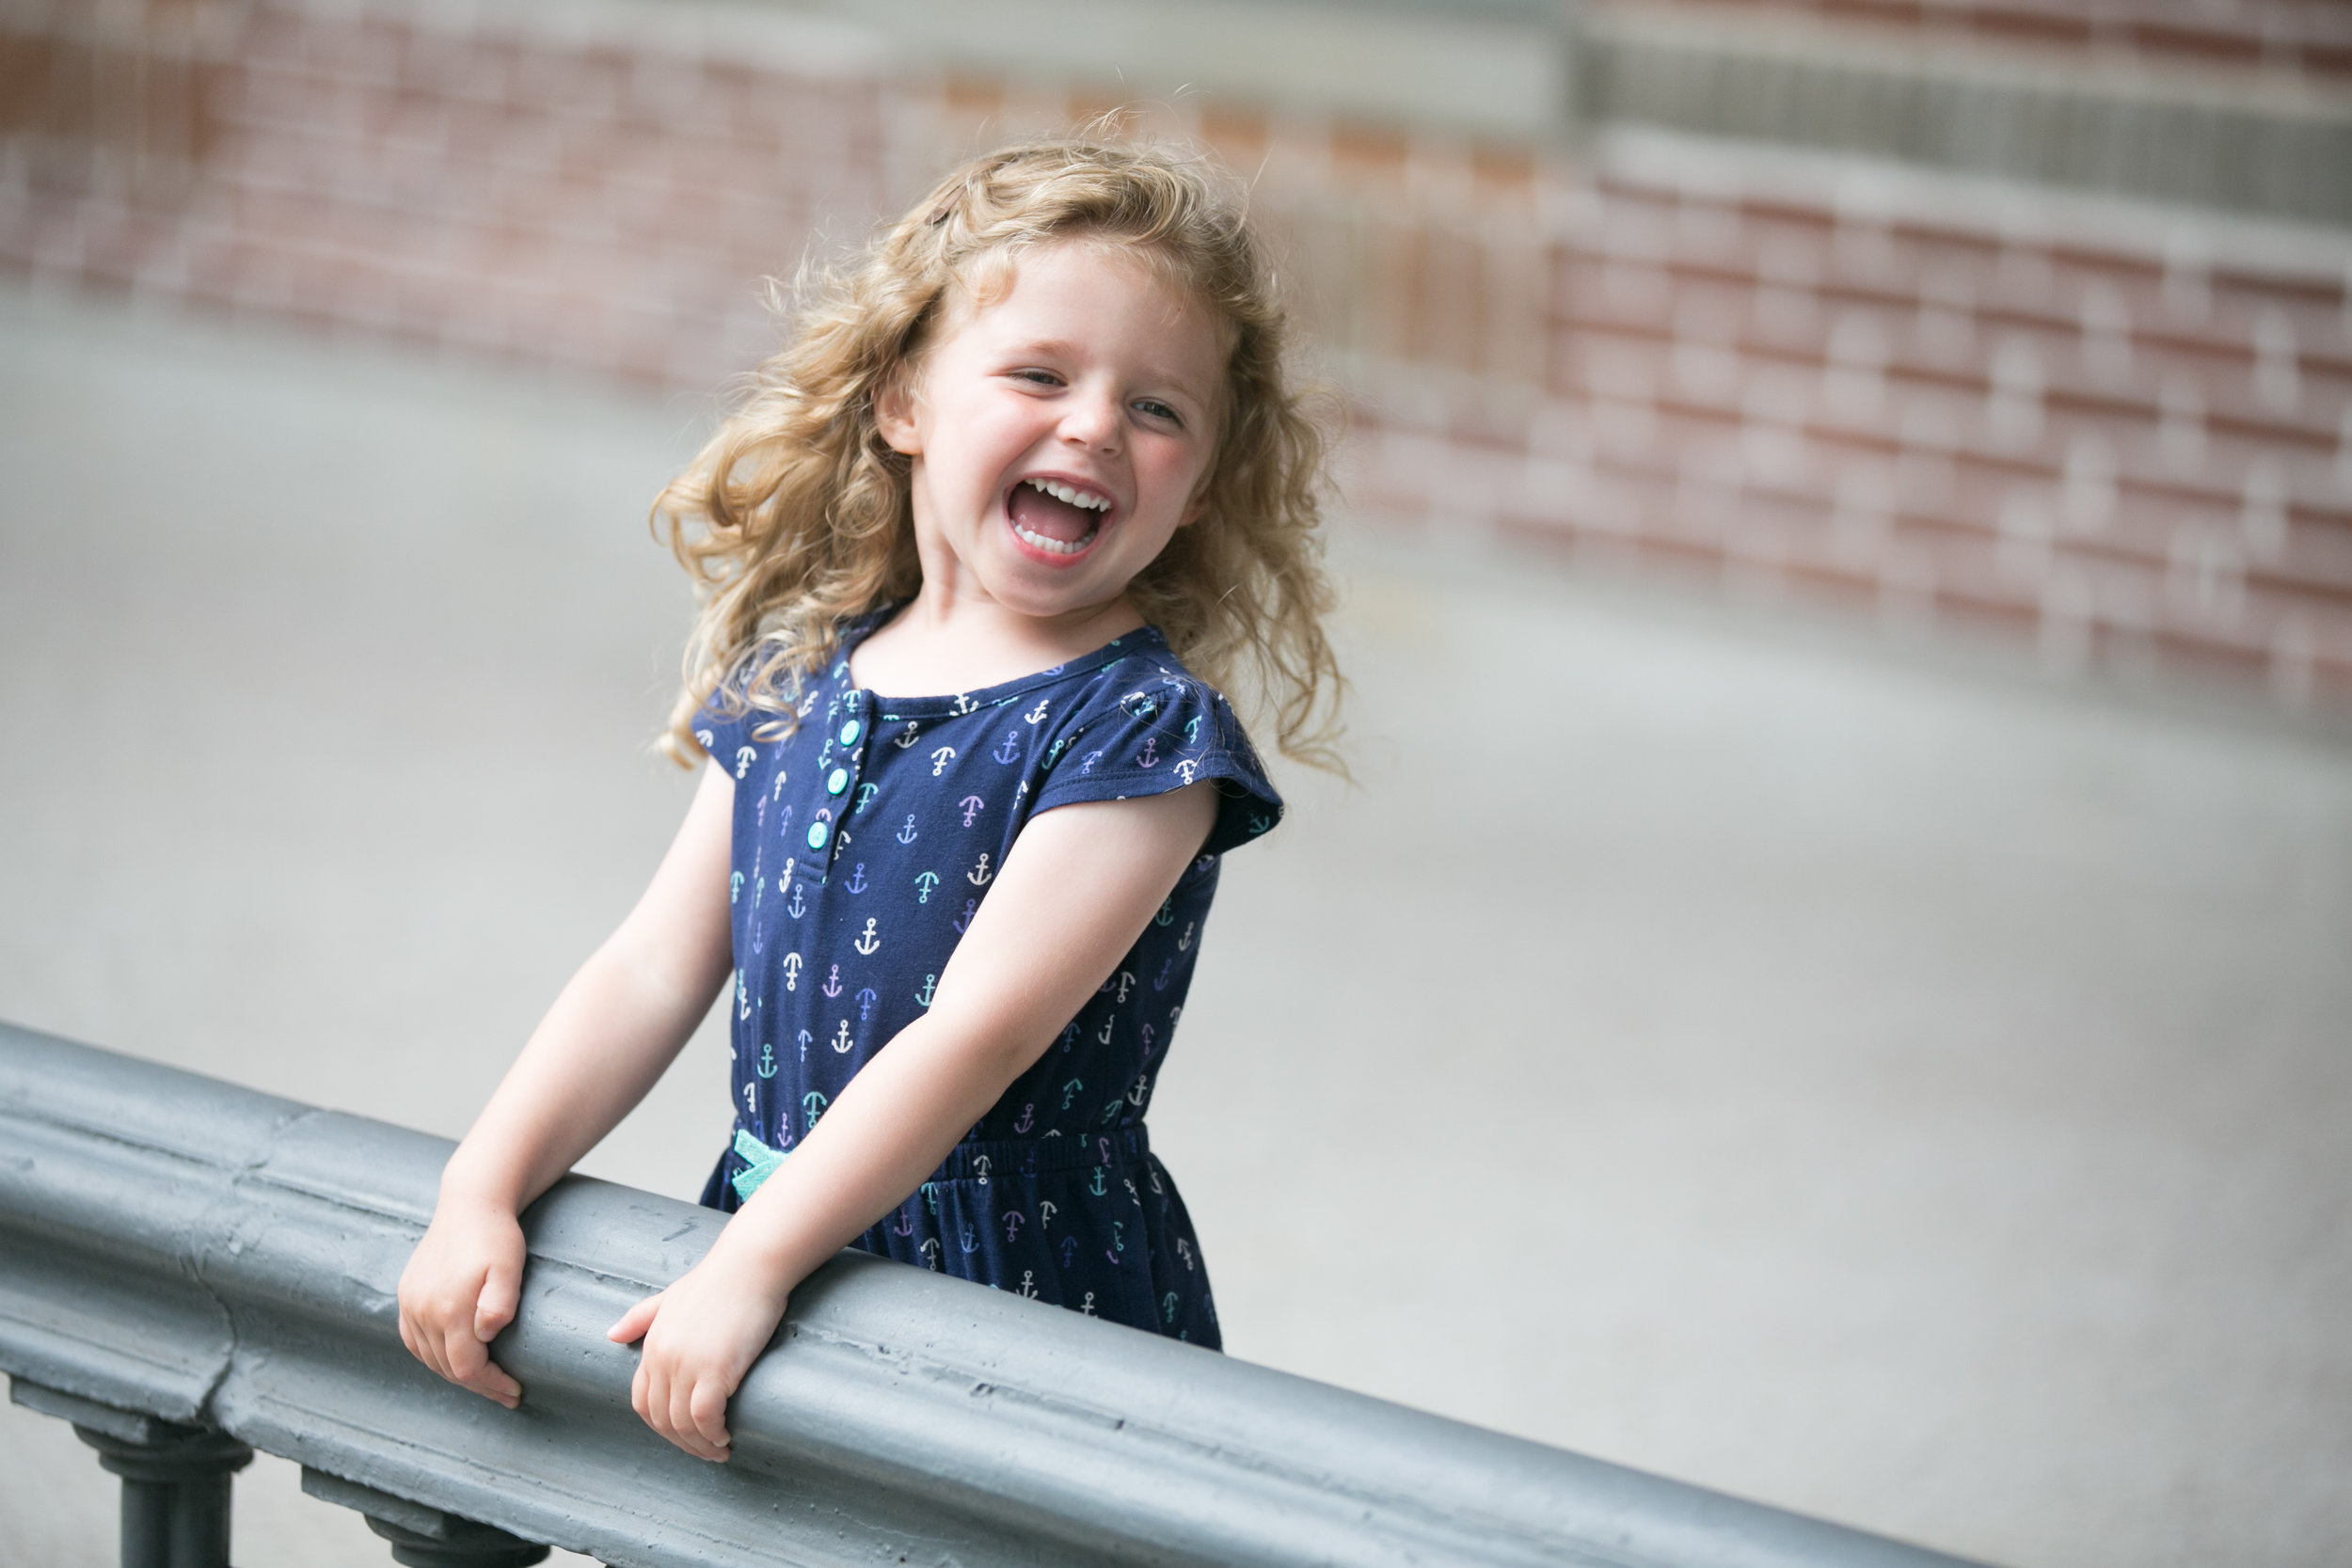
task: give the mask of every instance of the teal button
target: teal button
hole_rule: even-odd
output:
[[[829,794],[838,796],[847,789],[849,776],[845,768],[834,768],[827,778],[826,786]]]
[[[845,747],[854,746],[862,733],[862,726],[856,719],[850,719],[841,725],[837,736],[839,744]]]
[[[823,848],[829,837],[830,832],[828,825],[820,821],[812,824],[808,830],[806,839],[809,847],[814,850]]]

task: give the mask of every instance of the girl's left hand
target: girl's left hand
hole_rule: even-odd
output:
[[[632,1383],[632,1407],[657,1433],[698,1458],[721,1462],[729,1457],[731,1437],[724,1421],[725,1405],[781,1322],[787,1296],[755,1274],[731,1270],[717,1257],[707,1257],[665,1291],[638,1303],[608,1331],[609,1339],[625,1344],[644,1339],[640,1362]]]

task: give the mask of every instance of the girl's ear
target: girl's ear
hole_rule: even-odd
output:
[[[912,415],[912,403],[903,373],[890,375],[873,393],[872,402],[877,428],[887,445],[901,454],[911,456],[920,454],[919,434]]]

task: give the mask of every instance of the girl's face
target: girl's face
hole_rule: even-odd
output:
[[[877,397],[878,424],[892,448],[912,456],[912,514],[928,592],[983,597],[1025,616],[1077,615],[1113,602],[1199,510],[1198,491],[1216,451],[1225,350],[1220,331],[1202,307],[1141,265],[1099,244],[1073,240],[1023,255],[1009,290],[989,305],[958,309],[909,380]]]

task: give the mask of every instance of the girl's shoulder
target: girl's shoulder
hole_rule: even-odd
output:
[[[1219,816],[1203,853],[1214,856],[1261,835],[1280,820],[1284,806],[1227,697],[1189,672],[1156,627],[1145,627],[1073,664],[1021,716],[1040,724],[1043,761],[1036,808],[1161,794],[1197,783],[1209,783],[1220,796]]]

